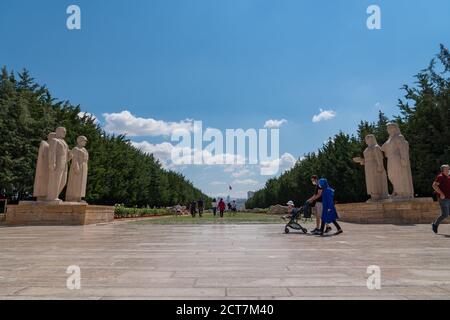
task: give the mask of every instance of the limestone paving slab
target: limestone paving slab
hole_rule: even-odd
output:
[[[450,225],[441,225],[439,235],[432,234],[430,225],[362,225],[343,223],[344,235],[321,237],[299,234],[283,234],[283,225],[252,224],[244,225],[163,225],[124,223],[113,223],[102,225],[78,226],[52,226],[0,227],[0,299],[222,299],[450,299]],[[381,271],[381,290],[369,290],[366,285],[369,265],[378,265]],[[79,266],[81,271],[81,289],[67,289],[67,268],[72,265]]]

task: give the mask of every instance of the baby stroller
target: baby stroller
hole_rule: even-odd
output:
[[[311,218],[311,208],[308,202],[306,202],[302,207],[298,208],[293,208],[290,220],[286,225],[284,231],[286,234],[290,232],[290,229],[296,230],[300,230],[305,234],[308,232],[306,228],[302,227],[300,223],[297,221],[301,218],[302,214],[305,220],[309,218]]]

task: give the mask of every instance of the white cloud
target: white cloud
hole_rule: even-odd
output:
[[[321,121],[325,121],[333,119],[336,115],[336,112],[332,110],[327,110],[319,109],[320,111],[320,113],[316,115],[313,116],[312,121],[312,122],[316,123]]]
[[[176,155],[175,164],[189,164],[212,165],[224,165],[228,161],[236,163],[244,163],[246,158],[239,155],[225,153],[215,154],[207,150],[203,150],[187,148],[180,149],[182,148],[173,147],[174,153]],[[195,163],[196,159],[203,159],[199,163]]]
[[[211,186],[219,186],[226,185],[226,183],[221,181],[213,181],[209,183]]]
[[[156,120],[151,118],[141,118],[135,116],[127,110],[125,110],[118,113],[104,113],[103,116],[105,119],[105,125],[104,127],[107,132],[117,134],[125,134],[128,136],[159,136],[163,135],[167,136],[172,134],[174,131],[179,129],[191,131],[193,130],[193,121],[190,119],[178,122],[168,122],[160,120]]]
[[[265,172],[269,172],[275,174],[279,172],[281,173],[294,167],[296,160],[292,154],[288,153],[284,153],[280,158],[273,160],[269,161],[261,162],[261,167]]]
[[[170,169],[180,169],[192,165],[201,165],[207,167],[213,165],[217,165],[222,168],[224,173],[228,176],[236,179],[234,183],[241,184],[246,184],[255,185],[256,181],[249,178],[255,175],[258,170],[261,175],[276,175],[290,169],[295,165],[296,161],[293,155],[289,153],[285,153],[280,157],[272,160],[262,161],[258,164],[253,165],[245,164],[247,159],[238,155],[228,154],[214,154],[207,150],[194,149],[190,147],[182,147],[166,142],[155,144],[145,141],[138,142],[132,141],[133,146],[142,151],[149,154],[153,154],[155,158],[159,160],[164,167]],[[225,164],[225,159],[230,159],[239,160],[238,164]],[[200,162],[195,162],[197,158]]]
[[[257,168],[257,165],[251,165],[247,164],[243,165],[239,165],[235,164],[237,165],[228,165],[224,167],[223,172],[230,174],[231,174],[232,177],[236,178],[255,175],[255,172],[250,169],[253,168]]]
[[[226,166],[224,169],[225,174],[226,173],[230,173],[234,172],[235,168],[235,166],[231,165],[230,166]]]
[[[230,175],[232,175],[232,177],[238,178],[239,177],[250,176],[254,174],[252,171],[246,168],[242,168],[244,169],[238,169]]]
[[[160,160],[160,161],[163,165],[163,166],[167,167],[170,163],[172,151],[174,147],[173,145],[167,142],[165,142],[158,144],[153,144],[146,141],[139,142],[135,142],[131,141],[132,145],[138,149],[145,153],[152,154],[153,154],[156,159]]]
[[[264,125],[264,128],[278,128],[282,126],[282,125],[287,123],[287,120],[285,119],[278,120],[272,119],[270,119],[266,121]]]
[[[232,184],[239,185],[257,185],[259,182],[255,180],[251,179],[235,179]]]
[[[226,159],[230,159],[234,161],[245,162],[245,158],[239,155],[227,154],[214,154],[207,150],[194,149],[187,147],[182,148],[175,146],[168,142],[165,142],[157,144],[153,144],[147,141],[137,142],[131,141],[132,145],[138,149],[146,153],[151,154],[162,163],[164,167],[170,168],[174,166],[180,166],[195,164],[193,159],[199,158],[204,160],[199,165],[205,165],[224,164]],[[175,154],[176,158],[172,158]]]

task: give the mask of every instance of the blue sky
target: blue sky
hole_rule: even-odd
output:
[[[450,45],[450,2],[446,0],[418,1],[395,0],[385,1],[348,0],[344,1],[258,0],[141,0],[125,1],[1,0],[0,5],[0,64],[16,71],[26,67],[38,81],[47,85],[55,96],[81,105],[83,111],[94,114],[103,126],[108,127],[105,115],[116,114],[114,128],[138,124],[149,127],[152,134],[129,137],[143,147],[144,140],[152,151],[157,149],[164,162],[170,139],[162,131],[188,119],[201,120],[205,126],[224,130],[228,128],[262,128],[267,120],[288,120],[280,128],[280,155],[285,154],[283,165],[289,167],[292,159],[319,148],[326,139],[341,130],[353,134],[360,120],[375,120],[379,108],[389,115],[397,114],[397,99],[402,96],[401,85],[413,83],[413,75],[426,66],[438,50],[439,43]],[[212,195],[226,195],[229,183],[234,187],[231,196],[242,197],[247,191],[261,188],[268,177],[260,175],[254,167],[206,166],[173,166],[169,168],[182,172],[201,189]],[[81,9],[81,30],[67,30],[66,25],[66,7],[76,3]],[[366,27],[367,7],[376,3],[381,9],[382,30],[370,30]],[[312,118],[321,110],[332,110],[335,116],[328,120],[313,122]],[[134,129],[123,127],[128,133]]]

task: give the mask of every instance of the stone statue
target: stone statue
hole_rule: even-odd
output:
[[[409,155],[409,144],[401,133],[397,123],[389,123],[387,126],[387,130],[389,134],[389,139],[385,142],[381,148],[385,155],[388,161],[387,164],[387,171],[389,180],[393,186],[393,192],[391,196],[394,198],[405,199],[409,199],[414,197],[414,194],[411,169]]]
[[[85,148],[88,139],[84,136],[79,136],[77,139],[77,146],[71,150],[71,155],[72,161],[70,169],[69,176],[66,193],[66,201],[75,202],[83,202],[81,198],[85,197],[86,189],[88,166],[88,162],[89,156],[88,152]]]
[[[377,143],[376,136],[370,134],[365,137],[365,140],[367,147],[364,152],[364,158],[359,157],[353,158],[353,161],[365,166],[365,175],[367,192],[371,197],[370,201],[377,201],[389,198],[388,197],[388,190],[387,177],[383,161],[384,157],[380,147]]]
[[[70,159],[69,147],[68,146],[64,139],[66,134],[66,129],[63,127],[58,127],[56,130],[56,137],[49,146],[48,160],[49,172],[47,194],[46,201],[61,201],[58,197],[62,191],[67,182],[68,162]]]
[[[38,201],[46,200],[47,196],[47,191],[49,176],[49,152],[50,146],[54,141],[56,137],[56,132],[51,132],[47,137],[47,141],[42,141],[39,148],[35,175],[33,196],[37,198]]]

